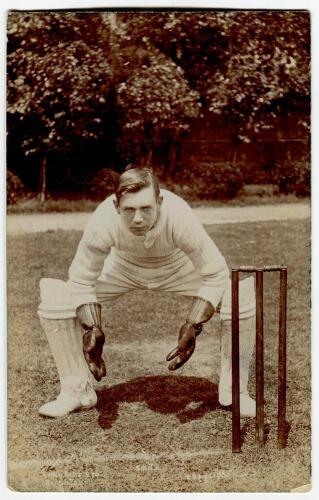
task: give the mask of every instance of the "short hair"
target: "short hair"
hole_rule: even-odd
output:
[[[149,167],[140,167],[133,164],[129,164],[125,169],[125,171],[120,175],[117,188],[115,192],[116,200],[119,205],[121,199],[124,194],[137,192],[141,190],[146,187],[152,186],[154,190],[155,197],[158,198],[160,194],[160,190],[158,182],[151,168]]]

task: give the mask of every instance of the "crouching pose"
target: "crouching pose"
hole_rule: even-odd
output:
[[[166,190],[160,190],[156,179],[149,168],[129,167],[120,177],[116,193],[101,203],[90,218],[69,270],[68,282],[47,278],[40,281],[41,301],[39,308],[40,319],[56,364],[60,380],[60,392],[56,400],[44,404],[38,411],[44,417],[62,417],[76,410],[93,408],[98,400],[93,385],[93,376],[98,382],[107,374],[103,357],[104,333],[101,327],[101,303],[110,307],[113,300],[133,290],[144,290],[170,292],[193,297],[192,305],[178,336],[177,346],[167,356],[169,370],[178,369],[191,357],[196,345],[196,337],[201,333],[203,324],[210,320],[218,307],[222,323],[221,360],[219,390],[219,403],[227,407],[232,401],[231,372],[231,309],[229,273],[225,260],[188,205],[183,199]],[[241,395],[240,406],[242,415],[255,416],[255,401],[249,397],[247,388],[250,362],[254,344],[255,297],[253,277],[240,282],[240,379]]]

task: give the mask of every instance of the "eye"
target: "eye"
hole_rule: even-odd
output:
[[[134,209],[129,207],[125,207],[127,208],[124,208],[125,213],[126,213],[130,214],[134,212]]]

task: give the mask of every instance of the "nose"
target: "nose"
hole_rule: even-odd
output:
[[[134,223],[138,224],[142,222],[143,222],[143,220],[141,212],[138,210],[136,210],[134,215],[133,220]]]

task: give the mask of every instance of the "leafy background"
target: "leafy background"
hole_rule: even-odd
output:
[[[288,184],[290,193],[309,195],[310,25],[309,13],[305,11],[169,11],[101,12],[10,12],[8,16],[8,55],[7,60],[8,82],[8,169],[22,181],[26,193],[40,191],[44,200],[48,193],[77,192],[90,197],[86,190],[88,182],[98,183],[100,169],[107,169],[119,172],[127,162],[152,165],[163,182],[188,185],[207,170],[207,182],[214,173],[233,183],[233,176],[239,179],[235,189],[210,193],[210,198],[229,198],[238,195],[243,182],[271,182],[281,193]],[[274,144],[266,147],[263,142],[267,132],[276,144],[286,140],[281,151],[268,155]],[[206,152],[200,151],[198,132],[208,126],[206,137]],[[192,137],[198,144],[192,144],[193,160],[182,150]],[[220,161],[216,161],[216,153],[212,151],[219,132],[219,151]],[[298,179],[287,184],[286,180],[295,175],[298,169]],[[246,146],[257,151],[248,158]],[[226,135],[220,131],[224,125],[227,129]],[[256,174],[247,175],[247,167]],[[265,176],[257,175],[262,168]],[[8,183],[9,194],[14,188]],[[203,196],[202,190],[198,188],[198,195]]]

